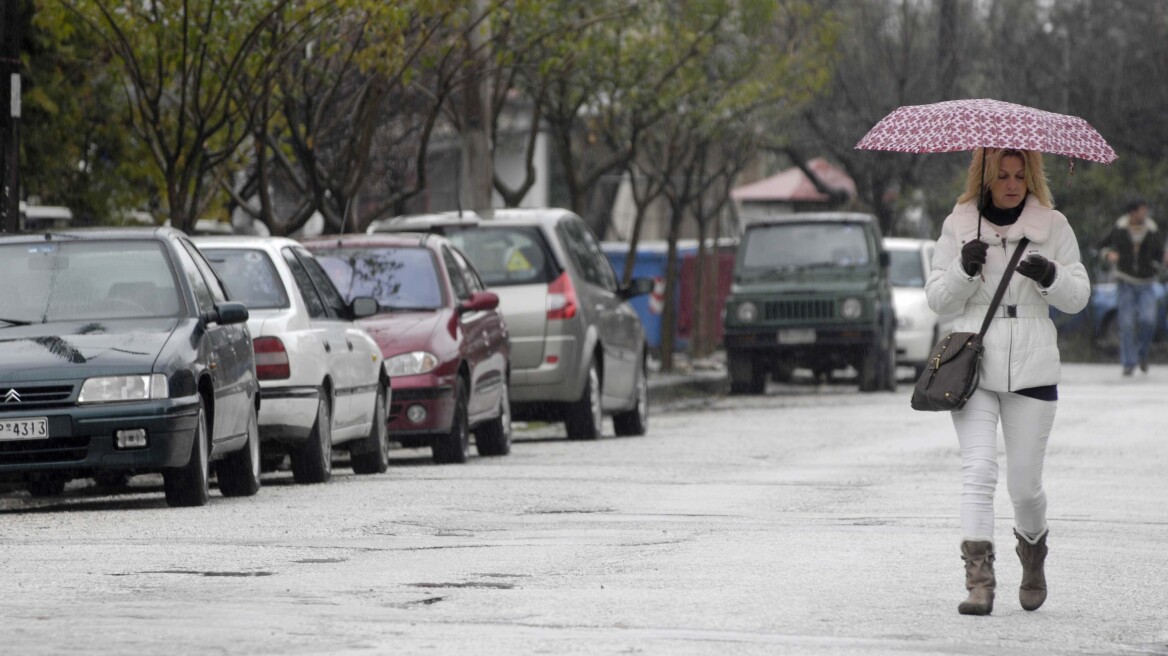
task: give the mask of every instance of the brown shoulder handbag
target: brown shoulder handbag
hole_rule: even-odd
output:
[[[911,400],[911,408],[921,411],[946,411],[961,410],[978,386],[980,363],[984,350],[982,340],[1001,301],[1028,240],[1024,237],[1017,245],[991,302],[979,333],[963,332],[951,333],[940,340],[934,348],[925,369],[916,382]]]

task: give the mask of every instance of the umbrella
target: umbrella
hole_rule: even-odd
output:
[[[856,145],[857,149],[921,153],[951,152],[981,148],[1002,148],[1039,151],[1108,164],[1117,158],[1116,154],[1097,131],[1082,118],[1045,111],[1022,105],[989,99],[969,99],[900,107],[879,121]]]

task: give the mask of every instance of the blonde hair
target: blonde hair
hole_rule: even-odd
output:
[[[1032,150],[1000,149],[995,148],[980,148],[975,150],[968,170],[965,191],[958,199],[959,203],[976,201],[987,193],[993,181],[997,179],[1003,158],[1012,156],[1021,158],[1024,166],[1025,183],[1029,194],[1034,196],[1039,203],[1048,208],[1054,207],[1040,152]],[[983,161],[985,167],[983,176]]]

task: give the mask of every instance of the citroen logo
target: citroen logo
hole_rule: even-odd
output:
[[[20,395],[16,389],[10,389],[4,398],[4,403],[20,403],[21,399]]]

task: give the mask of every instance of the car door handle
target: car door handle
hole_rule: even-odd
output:
[[[326,352],[331,352],[331,347],[330,343],[326,342],[324,344],[324,348]]]
[[[353,351],[354,347],[352,341],[350,340],[346,340],[346,343],[349,351]]]

